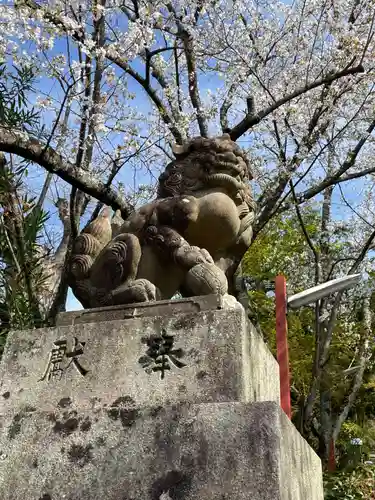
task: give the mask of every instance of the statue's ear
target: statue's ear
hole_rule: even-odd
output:
[[[188,145],[186,142],[184,145],[174,144],[172,146],[172,150],[175,156],[177,157],[185,154],[188,153]]]

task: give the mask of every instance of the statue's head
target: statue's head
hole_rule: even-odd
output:
[[[212,138],[196,137],[182,145],[174,145],[173,152],[176,159],[169,164],[159,178],[158,198],[162,198],[184,194],[193,195],[201,191],[219,189],[234,199],[241,199],[254,209],[254,203],[249,183],[253,177],[249,161],[244,152],[236,143],[231,140],[229,134],[225,134],[220,137]]]

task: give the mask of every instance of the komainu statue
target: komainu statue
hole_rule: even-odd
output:
[[[249,161],[243,151],[230,139],[228,134],[215,138],[195,138],[183,145],[175,146],[173,150],[176,159],[170,163],[160,177],[157,198],[136,211],[120,226],[113,223],[109,209],[104,210],[102,214],[84,229],[74,242],[70,270],[70,285],[75,295],[85,308],[166,299],[170,298],[177,292],[186,297],[214,293],[224,294],[231,291],[230,286],[236,267],[251,243],[255,206],[249,184],[252,177]]]

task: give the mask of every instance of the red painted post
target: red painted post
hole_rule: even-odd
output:
[[[330,445],[329,455],[328,466],[328,471],[330,472],[334,472],[336,468],[335,455],[335,444],[333,438],[331,438]]]
[[[287,303],[286,280],[283,275],[278,275],[275,280],[275,293],[276,315],[276,333],[277,355],[277,360],[279,364],[280,386],[281,407],[291,420],[290,377],[288,347],[287,332]]]

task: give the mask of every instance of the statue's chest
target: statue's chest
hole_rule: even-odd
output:
[[[233,244],[237,237],[240,226],[240,222],[236,205],[228,196],[223,193],[211,193],[199,198],[199,215],[197,221],[191,224],[185,234],[186,238],[190,244],[205,248],[212,254],[219,249],[224,249]]]

